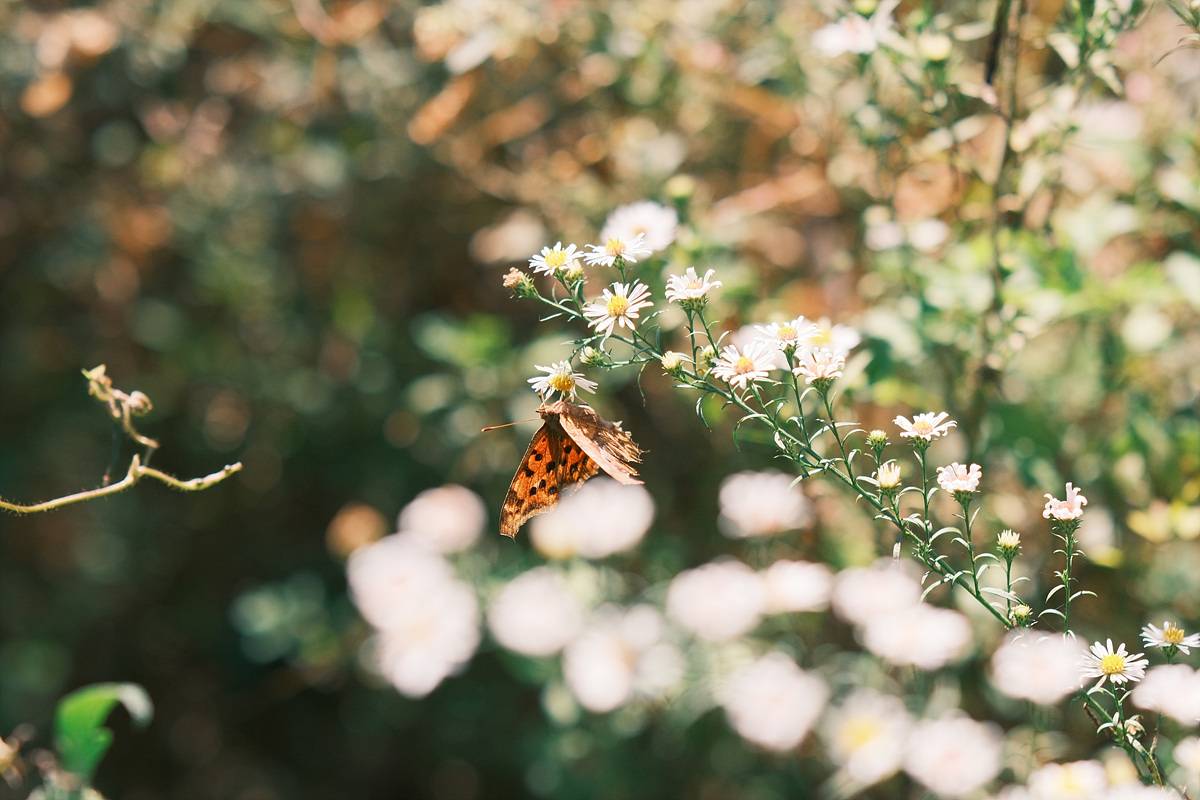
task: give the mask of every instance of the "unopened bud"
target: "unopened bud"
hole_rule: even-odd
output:
[[[151,400],[147,394],[136,390],[129,395],[127,402],[127,406],[131,414],[135,416],[143,416],[149,413],[153,410],[153,405]]]
[[[1010,613],[1013,622],[1018,625],[1025,626],[1030,620],[1033,614],[1031,607],[1025,604],[1018,604],[1012,608]]]
[[[1021,538],[1019,533],[1010,529],[1005,529],[998,534],[996,544],[998,550],[1007,557],[1015,555],[1019,550],[1021,542]]]

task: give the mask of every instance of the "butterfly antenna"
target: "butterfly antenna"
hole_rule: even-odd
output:
[[[534,422],[538,421],[538,418],[531,418],[533,419],[528,419],[501,424],[488,426],[481,428],[481,432],[488,432],[530,422]]]

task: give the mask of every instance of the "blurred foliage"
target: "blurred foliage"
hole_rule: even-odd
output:
[[[952,59],[828,58],[810,47],[813,32],[847,10],[832,2],[470,1],[109,0],[93,4],[0,0],[0,435],[0,493],[27,502],[93,485],[111,459],[112,442],[79,384],[79,368],[101,362],[155,399],[156,412],[141,428],[165,444],[159,467],[182,476],[208,473],[216,460],[245,462],[243,474],[210,492],[181,496],[156,486],[50,516],[0,519],[0,733],[30,721],[47,741],[55,698],[86,682],[131,679],[146,687],[159,712],[146,732],[121,733],[95,779],[103,792],[124,798],[808,796],[806,764],[753,752],[710,713],[683,729],[624,714],[556,720],[542,680],[489,644],[464,674],[421,702],[400,698],[357,667],[363,631],[346,596],[340,547],[325,529],[351,502],[389,518],[421,489],[454,480],[499,504],[524,431],[477,437],[480,425],[529,417],[536,402],[524,384],[531,365],[564,356],[560,335],[533,336],[536,309],[508,305],[499,275],[554,237],[590,238],[612,206],[646,196],[680,204],[689,226],[671,259],[720,268],[734,323],[786,312],[858,320],[872,358],[853,387],[861,420],[881,424],[900,406],[944,406],[964,427],[956,457],[980,459],[1002,489],[988,514],[1012,527],[1033,526],[1040,491],[1069,477],[1088,488],[1097,525],[1085,578],[1107,601],[1080,609],[1088,621],[1133,634],[1150,612],[1200,621],[1200,247],[1195,220],[1200,207],[1200,60],[1177,44],[1180,22],[1162,8],[1085,26],[1082,57],[1070,3],[1041,3],[1025,17],[1010,117],[982,80],[991,4],[903,2],[904,31],[951,36]],[[705,431],[657,375],[608,384],[596,405],[622,418],[650,453],[644,473],[659,508],[653,534],[620,564],[649,583],[730,549],[717,531],[715,490],[722,476],[765,457]],[[838,565],[869,559],[874,544],[858,511],[817,491],[821,526],[774,551],[804,550]],[[541,559],[526,546],[490,538],[474,550],[476,575],[509,576]],[[999,142],[1014,142],[1004,184],[992,190]],[[916,225],[935,219],[950,233],[929,246]]]

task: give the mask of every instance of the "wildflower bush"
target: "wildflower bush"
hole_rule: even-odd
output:
[[[689,2],[187,3],[18,4],[0,3],[0,297],[2,508],[37,515],[0,517],[0,796],[191,796],[1195,798],[1200,792],[1200,415],[1200,305],[1197,11],[1189,2]],[[594,477],[506,541],[496,515],[541,401],[588,402],[645,447],[640,487]],[[85,379],[114,422],[110,441],[79,389],[79,369],[100,363]],[[84,686],[79,731],[56,728]]]

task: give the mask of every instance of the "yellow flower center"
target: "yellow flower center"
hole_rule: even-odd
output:
[[[610,317],[620,317],[625,315],[628,310],[630,303],[626,297],[619,295],[614,295],[608,300],[606,308],[607,312]]]
[[[738,358],[734,365],[734,369],[737,374],[745,374],[754,371],[755,367],[754,361],[748,357],[743,355]]]
[[[1185,633],[1183,629],[1173,624],[1168,623],[1164,626],[1163,633],[1163,639],[1169,644],[1174,645],[1178,645],[1182,643],[1185,637]]]
[[[566,251],[555,249],[550,252],[545,258],[545,264],[555,270],[562,268],[566,263]]]
[[[566,394],[572,392],[575,387],[575,380],[571,374],[564,372],[557,372],[548,378],[548,384],[550,388],[561,393]]]
[[[612,237],[607,240],[605,245],[606,251],[610,256],[618,256],[622,255],[625,249],[624,243],[620,238]]]
[[[797,332],[795,328],[790,325],[780,325],[777,334],[779,339],[784,340],[794,340],[797,336]]]
[[[1105,675],[1114,675],[1123,673],[1126,667],[1126,661],[1125,657],[1118,654],[1108,654],[1101,659],[1100,664],[1100,670]]]
[[[868,718],[856,718],[847,722],[842,731],[842,739],[847,750],[854,752],[869,744],[879,737],[880,727],[876,720]]]
[[[821,328],[814,332],[809,338],[809,344],[813,346],[822,346],[831,344],[832,340],[832,330]]]
[[[925,436],[933,433],[933,425],[929,422],[925,420],[917,420],[919,421],[914,421],[913,426],[914,431],[919,435]]]

